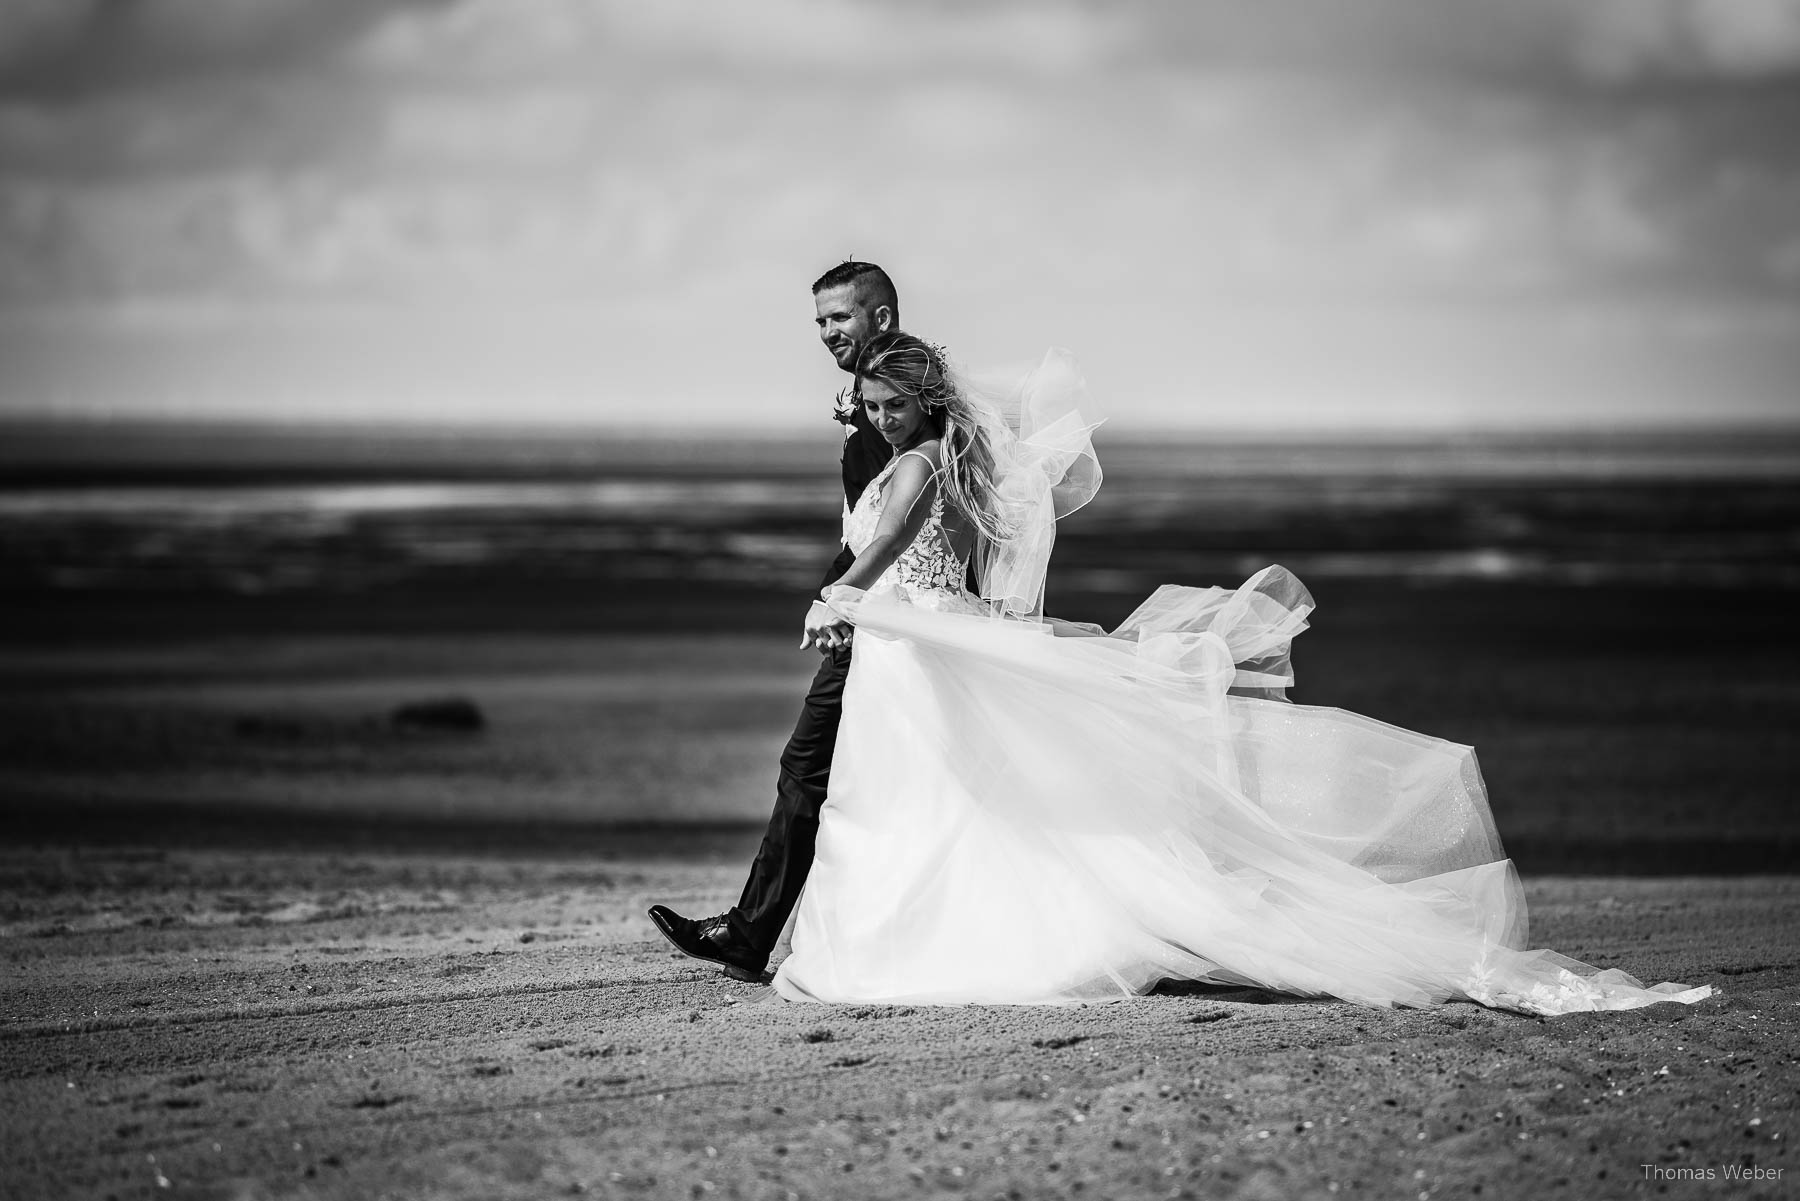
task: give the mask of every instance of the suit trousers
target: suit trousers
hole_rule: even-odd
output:
[[[771,953],[796,903],[812,866],[820,812],[827,795],[832,760],[842,712],[842,696],[853,652],[846,646],[823,655],[794,730],[781,756],[774,809],[739,903],[726,914],[733,931],[761,953]]]

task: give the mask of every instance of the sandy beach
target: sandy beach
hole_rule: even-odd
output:
[[[3,1178],[13,1197],[869,1197],[1792,1196],[1800,1018],[1800,881],[1785,877],[1528,880],[1534,942],[1654,980],[1717,984],[1722,995],[1697,1005],[1537,1019],[1460,1004],[1429,1011],[1384,1011],[1237,990],[1182,988],[1128,1003],[1071,1009],[827,1007],[792,1004],[670,953],[642,914],[652,899],[710,913],[733,899],[746,846],[680,859],[657,856],[623,839],[616,853],[575,858],[234,851],[16,850],[5,853]],[[1713,1180],[1658,1177],[1661,1169],[1711,1169]]]
[[[789,633],[798,593],[779,582],[717,590],[682,576],[651,586],[572,577],[548,552],[513,573],[484,562],[358,591],[189,592],[156,576],[143,589],[19,588],[5,601],[0,666],[0,1195],[8,1197],[878,1198],[1777,1197],[1792,1196],[1800,1009],[1800,819],[1791,803],[1800,649],[1782,588],[1314,578],[1319,614],[1296,648],[1298,702],[1337,706],[1477,747],[1500,830],[1532,901],[1532,943],[1642,977],[1719,987],[1706,1003],[1543,1020],[1463,1006],[1386,1012],[1237,990],[1179,988],[1130,1003],[1075,1009],[819,1007],[788,1004],[670,952],[643,915],[650,902],[710,914],[734,901],[768,809],[776,760],[813,665]],[[1162,525],[1068,540],[1076,571],[1059,613],[1116,623],[1166,566],[1149,548],[1192,530],[1180,580],[1228,580],[1246,549],[1362,546],[1362,507],[1336,533],[1250,506],[1257,529],[1221,536],[1177,491]],[[386,564],[389,547],[361,526],[307,543],[332,567]],[[1612,491],[1542,497],[1524,487],[1504,503],[1585,512],[1610,531]],[[465,700],[480,726],[419,727],[396,719],[408,705]],[[219,548],[221,571],[297,561],[256,539]],[[462,524],[396,531],[402,548],[463,538]],[[1479,488],[1464,507],[1478,533],[1500,520]],[[1424,497],[1375,549],[1413,539]],[[67,566],[55,540],[20,562]],[[813,552],[830,538],[809,526],[793,535]],[[566,522],[569,537],[593,535],[591,514]],[[1204,511],[1238,514],[1235,492]]]
[[[588,1196],[649,1201],[1344,1201],[1800,1201],[1800,303],[1800,0],[618,3],[614,0],[0,0],[0,1201],[500,1201]],[[1129,1001],[1072,1006],[804,1005],[672,950],[646,910],[712,919],[750,892],[756,955],[811,871],[812,907],[903,996],[957,996],[964,967],[1082,987],[1054,963],[1069,946],[1236,981],[1404,997],[1409,976],[1504,997],[1447,922],[1516,940],[1515,872],[1536,947],[1705,999],[1548,1019],[1457,1003],[1412,1010],[1165,980]],[[803,624],[825,587],[848,580],[919,606],[921,626],[853,604],[854,675],[823,675]],[[959,953],[900,954],[937,916],[968,927]],[[1358,973],[1403,949],[1423,969]]]

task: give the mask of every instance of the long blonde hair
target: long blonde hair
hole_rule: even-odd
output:
[[[942,349],[913,335],[898,331],[886,331],[870,339],[860,357],[856,377],[883,380],[905,395],[915,397],[941,440],[941,465],[936,480],[945,497],[980,536],[991,542],[1002,542],[1014,534],[992,502],[996,484],[996,464],[989,433],[950,380]]]

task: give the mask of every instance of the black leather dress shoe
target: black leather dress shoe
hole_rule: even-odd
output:
[[[666,939],[678,950],[691,957],[721,965],[726,975],[746,982],[765,983],[770,977],[766,970],[767,956],[746,945],[732,929],[724,915],[698,920],[683,917],[665,906],[657,905],[649,908],[649,916]]]

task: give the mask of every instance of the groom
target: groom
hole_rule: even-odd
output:
[[[850,658],[850,629],[817,604],[806,621],[804,640],[824,653],[795,728],[780,759],[775,808],[738,904],[722,915],[697,920],[684,917],[659,904],[649,910],[650,917],[670,943],[689,956],[721,964],[728,976],[753,982],[764,978],[768,958],[797,901],[812,864],[820,810],[826,795]],[[819,336],[841,370],[854,373],[864,345],[876,334],[898,327],[898,299],[892,280],[878,265],[848,260],[825,273],[812,285]],[[893,450],[867,419],[851,385],[839,398],[839,418],[848,426],[842,456],[842,476],[847,504],[852,505],[889,460]],[[822,587],[836,582],[856,559],[845,545],[827,570]]]

